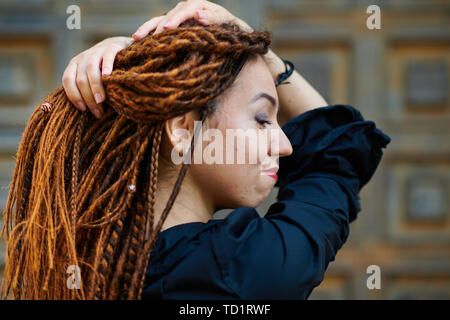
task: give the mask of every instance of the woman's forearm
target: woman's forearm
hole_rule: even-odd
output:
[[[280,106],[279,115],[279,119],[280,125],[306,111],[327,105],[327,103],[321,95],[295,70],[287,80],[284,80],[290,84],[282,84],[277,87],[277,92],[279,99]],[[285,66],[282,60],[270,49],[268,53],[264,55],[264,59],[268,65],[275,81],[279,73],[285,72]]]

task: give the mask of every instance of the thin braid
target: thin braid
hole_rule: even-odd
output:
[[[112,229],[110,240],[106,245],[105,252],[101,261],[100,266],[101,266],[102,282],[107,280],[109,276],[110,272],[108,269],[111,259],[113,259],[114,251],[115,247],[119,241],[120,235],[121,234],[123,225],[119,219]],[[131,167],[134,172],[131,179],[131,184],[136,185],[137,176],[137,167],[136,165],[140,158],[143,154],[147,146],[149,138],[147,138],[142,145],[136,144],[135,148],[137,149],[137,155]],[[126,209],[130,207],[131,202],[133,194],[128,192],[126,200],[126,205],[124,210],[119,211],[125,213],[128,211]],[[101,298],[99,295],[100,290],[97,294],[97,298]],[[103,288],[107,285],[106,283],[102,284]]]
[[[126,299],[128,296],[128,289],[131,285],[133,274],[136,268],[136,263],[137,259],[141,254],[139,250],[141,241],[143,243],[143,233],[141,231],[145,222],[145,212],[139,202],[137,211],[133,218],[132,227],[130,228],[130,232],[122,252],[118,260],[116,268],[116,273],[119,274],[123,273],[123,276],[119,281],[118,276],[116,282],[121,281],[123,288],[120,292],[116,292],[122,299]],[[157,127],[152,127],[147,139],[150,139],[154,136]],[[112,298],[118,297],[116,295]],[[137,188],[141,186],[136,186]]]
[[[158,185],[157,181],[159,153],[165,121],[192,110],[200,111],[203,119],[206,112],[214,107],[216,99],[231,86],[248,57],[267,53],[271,40],[270,32],[245,32],[233,23],[213,24],[204,27],[191,18],[174,29],[170,29],[156,35],[152,34],[122,50],[116,56],[112,74],[101,77],[106,95],[103,117],[98,121],[89,111],[84,113],[74,107],[61,87],[51,92],[31,114],[18,149],[16,163],[6,205],[2,235],[6,234],[7,245],[6,260],[0,295],[6,299],[11,291],[16,299],[140,299],[145,281],[145,273],[151,253],[164,223],[175,201],[188,168],[187,164],[182,165],[171,194],[155,226],[155,197]],[[80,267],[80,289],[72,290],[67,287],[67,268],[70,264]]]
[[[147,242],[149,239],[149,235],[153,233],[154,214],[155,198],[157,188],[158,168],[158,162],[160,145],[162,136],[163,126],[161,125],[157,130],[154,140],[152,152],[152,159],[150,165],[150,190],[148,194],[147,200],[149,205],[148,206],[148,223],[145,230],[146,230],[145,239]]]
[[[80,119],[78,123],[75,136],[74,149],[72,157],[72,176],[71,181],[72,185],[71,194],[71,219],[72,239],[74,250],[76,251],[75,244],[76,244],[77,216],[78,209],[77,208],[76,196],[78,192],[78,171],[80,150],[80,146],[81,134],[83,127],[85,119],[85,114],[83,114]],[[76,252],[74,254],[74,260],[72,261],[72,265],[78,266],[78,264]],[[73,297],[74,298],[78,295],[78,291],[72,289]],[[84,294],[83,290],[81,290],[81,294]]]
[[[137,263],[137,271],[133,280],[132,286],[130,289],[131,293],[137,291],[137,295],[132,297],[136,299],[141,297],[142,289],[144,283],[146,270],[149,258],[151,248],[150,235],[153,234],[154,210],[157,187],[158,169],[158,163],[159,153],[163,129],[162,125],[158,127],[155,135],[152,148],[149,183],[149,191],[147,199],[147,216],[144,222],[145,226],[143,234],[144,236],[140,245],[143,248],[142,253],[139,257]]]

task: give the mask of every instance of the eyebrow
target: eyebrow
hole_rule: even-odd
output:
[[[261,92],[254,96],[250,102],[252,103],[261,98],[265,98],[270,101],[273,106],[274,106],[278,111],[279,107],[277,104],[276,99],[272,96],[264,92]]]

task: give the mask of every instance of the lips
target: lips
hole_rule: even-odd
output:
[[[279,168],[278,167],[274,167],[266,170],[262,170],[262,172],[261,173],[268,176],[272,178],[276,181],[278,180],[278,176],[277,173]]]
[[[273,168],[262,170],[262,173],[267,174],[276,174],[278,172],[279,168],[280,167],[273,167]]]

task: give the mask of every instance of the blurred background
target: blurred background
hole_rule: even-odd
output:
[[[273,32],[272,50],[281,57],[292,61],[300,73],[317,88],[330,104],[349,104],[360,110],[366,120],[374,120],[378,127],[392,138],[379,167],[369,184],[360,193],[362,211],[352,225],[349,238],[327,270],[323,283],[312,292],[311,299],[450,299],[450,113],[449,84],[450,62],[450,1],[416,0],[375,1],[355,0],[223,0],[214,2],[223,6],[255,28]],[[63,71],[72,57],[107,37],[121,35],[129,36],[143,23],[152,17],[162,15],[174,7],[179,1],[147,0],[97,0],[93,1],[31,0],[0,0],[0,210],[4,209],[15,164],[15,154],[27,120],[38,103],[53,89],[60,86]],[[369,289],[367,268],[373,264],[381,269],[380,289]],[[366,13],[370,4],[380,7],[381,29],[369,29],[366,22],[373,13]],[[69,30],[66,23],[74,11],[66,12],[70,4],[80,7],[80,29]],[[262,216],[276,196],[276,189],[258,210]],[[4,264],[5,244],[3,238],[0,242],[0,276]],[[216,218],[226,217],[228,211],[215,213]]]

